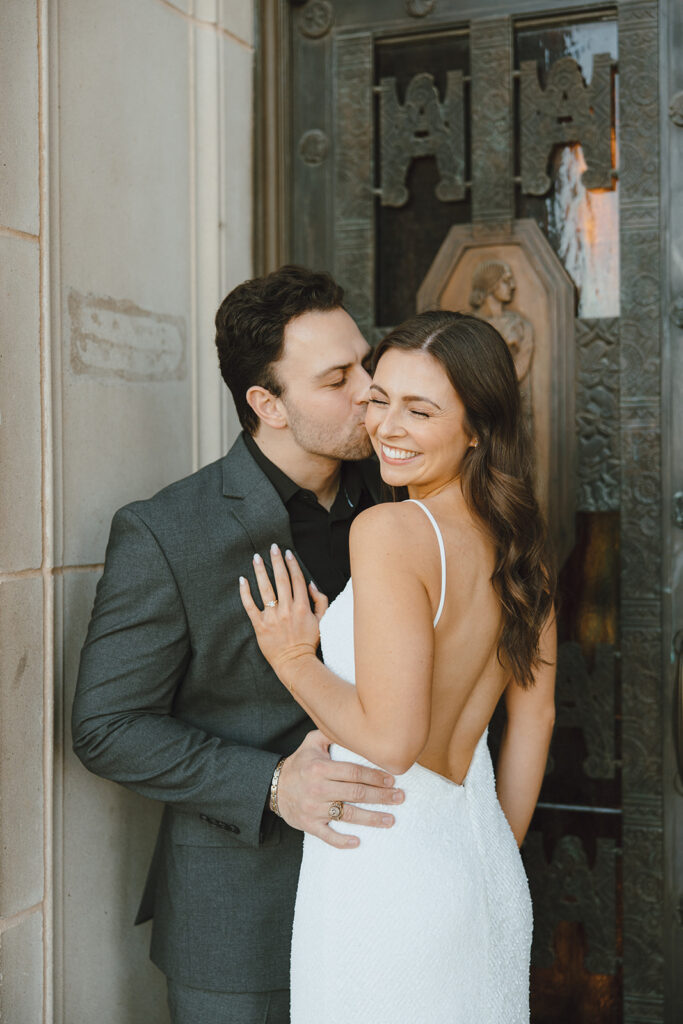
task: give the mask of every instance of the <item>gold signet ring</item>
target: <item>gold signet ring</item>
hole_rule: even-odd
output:
[[[344,803],[341,801],[335,801],[330,804],[328,812],[329,818],[332,820],[342,820],[344,811]]]

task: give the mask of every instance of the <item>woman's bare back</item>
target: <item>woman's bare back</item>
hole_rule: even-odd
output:
[[[445,500],[433,499],[423,504],[434,517],[443,538],[446,568],[446,581],[443,607],[435,632],[429,736],[417,762],[459,784],[464,782],[477,743],[487,726],[509,679],[509,674],[498,661],[497,650],[502,618],[500,603],[491,583],[495,557],[492,543],[462,501],[453,502],[452,490]],[[419,562],[424,583],[436,612],[440,601],[442,573],[437,537],[427,515],[416,510],[414,529],[415,544],[420,550]]]

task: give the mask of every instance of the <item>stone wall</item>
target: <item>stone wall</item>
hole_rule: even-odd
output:
[[[0,191],[0,648],[0,1021],[15,1024],[159,1024],[167,1020],[163,978],[147,959],[150,926],[132,927],[159,816],[156,805],[86,773],[71,751],[69,716],[79,657],[113,511],[220,456],[238,429],[218,373],[213,341],[213,314],[223,294],[251,272],[251,169],[253,22],[252,0],[37,0],[0,3],[0,136],[2,148]]]

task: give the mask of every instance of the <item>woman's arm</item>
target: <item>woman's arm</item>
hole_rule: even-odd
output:
[[[255,629],[260,648],[290,692],[325,734],[396,775],[404,772],[416,761],[424,746],[429,730],[433,652],[432,612],[429,597],[415,565],[419,556],[407,530],[405,510],[382,504],[361,514],[354,522],[349,540],[354,594],[354,623],[356,687],[341,679],[322,664],[316,656],[318,633],[303,576],[294,559],[284,560],[279,552],[272,552],[278,607],[260,612],[248,594],[248,584],[241,583],[243,601]],[[263,566],[256,568],[263,602],[275,599]]]
[[[525,690],[513,680],[508,685],[505,692],[507,716],[496,772],[498,798],[517,842],[521,846],[532,818],[543,780],[555,718],[556,626],[553,613],[542,631],[540,642],[540,654],[543,661],[535,672],[534,684]]]

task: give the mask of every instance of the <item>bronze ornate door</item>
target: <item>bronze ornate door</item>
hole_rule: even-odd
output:
[[[346,290],[350,310],[371,342],[416,310],[433,306],[469,309],[493,321],[511,346],[539,453],[538,481],[562,564],[557,724],[541,799],[523,850],[535,907],[531,1016],[536,1023],[657,1022],[680,1020],[683,1010],[664,962],[674,914],[664,899],[664,802],[672,798],[662,772],[663,702],[672,678],[663,670],[662,595],[660,227],[659,6],[656,0],[600,4],[436,0],[310,0],[297,4],[262,5],[262,81],[288,72],[288,94],[272,86],[256,159],[271,160],[280,140],[285,159],[260,171],[266,180],[261,258],[264,266],[284,258],[332,270]]]

